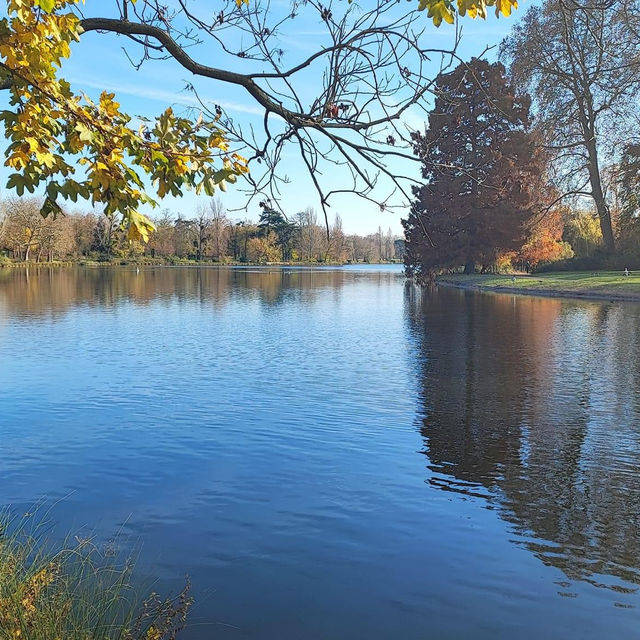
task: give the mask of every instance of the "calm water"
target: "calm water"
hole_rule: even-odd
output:
[[[483,295],[451,290],[424,293],[405,285],[398,268],[310,270],[149,269],[123,270],[0,270],[0,503],[25,512],[39,497],[48,499],[59,532],[94,530],[100,540],[141,546],[139,572],[158,579],[160,589],[178,591],[189,573],[197,602],[184,640],[264,638],[292,639],[349,638],[640,638],[640,310],[639,306]]]

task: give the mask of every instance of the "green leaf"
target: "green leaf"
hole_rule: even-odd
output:
[[[87,126],[82,123],[77,123],[74,129],[79,133],[79,137],[81,141],[92,142],[94,134]]]
[[[151,155],[152,161],[157,162],[164,165],[168,165],[169,161],[166,155],[161,152],[154,149],[154,150],[151,151]]]
[[[25,178],[20,174],[11,174],[9,177],[6,185],[8,189],[15,189],[17,195],[21,197],[24,193],[25,185]]]
[[[41,9],[47,13],[51,13],[54,10],[55,6],[55,0],[36,0],[35,4],[41,8]]]
[[[55,220],[58,215],[62,215],[62,211],[59,205],[51,197],[47,196],[40,211],[41,215],[46,218],[51,214]]]

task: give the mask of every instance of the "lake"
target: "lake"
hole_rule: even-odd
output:
[[[421,291],[404,282],[400,266],[350,268],[234,268],[0,269],[0,503],[22,514],[42,499],[51,511],[53,537],[76,531],[124,551],[139,549],[138,573],[162,591],[180,591],[188,573],[196,601],[183,640],[225,639],[632,638],[640,637],[640,305],[483,294],[447,289]]]

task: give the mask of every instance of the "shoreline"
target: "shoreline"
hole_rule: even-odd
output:
[[[284,261],[272,262],[232,262],[226,263],[210,261],[171,261],[123,259],[108,261],[80,260],[41,262],[0,262],[0,269],[39,268],[63,268],[74,267],[97,268],[144,267],[193,267],[222,268],[255,268],[300,267],[309,268],[378,265],[386,265],[403,264],[396,261],[370,262],[339,262],[335,261],[319,262],[288,262]]]
[[[575,289],[565,288],[550,288],[530,286],[521,286],[523,287],[478,282],[478,278],[483,276],[459,276],[454,279],[450,276],[441,276],[436,279],[436,286],[486,293],[535,296],[533,297],[563,298],[568,299],[616,302],[633,302],[640,303],[640,284],[637,291],[631,291],[622,293],[615,291],[600,291],[588,288]],[[530,278],[534,280],[535,276],[520,276],[518,280],[523,281]],[[581,272],[568,272],[562,275],[573,275],[582,276]],[[457,278],[475,278],[466,282]],[[495,279],[497,276],[487,276],[485,277]],[[547,282],[552,282],[552,278],[546,278]],[[506,280],[510,276],[500,276]],[[545,281],[544,276],[538,280]]]
[[[213,267],[218,268],[241,267],[291,267],[302,266],[306,267],[321,266],[343,266],[347,264],[368,264],[361,263],[325,262],[321,263],[311,262],[269,262],[265,263],[243,262],[236,262],[224,263],[208,261],[178,261],[174,262],[168,261],[125,260],[105,261],[82,260],[74,261],[30,262],[10,262],[0,263],[0,268],[54,268],[77,267],[102,268],[136,267]],[[383,264],[394,264],[392,263],[379,263]]]

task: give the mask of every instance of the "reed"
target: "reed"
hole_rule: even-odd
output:
[[[173,640],[184,626],[192,600],[189,595],[189,582],[177,597],[163,598],[153,592],[141,598],[132,584],[133,561],[119,563],[90,539],[70,538],[55,548],[45,538],[47,527],[41,523],[33,525],[32,515],[18,519],[3,513],[0,517],[0,640]]]

